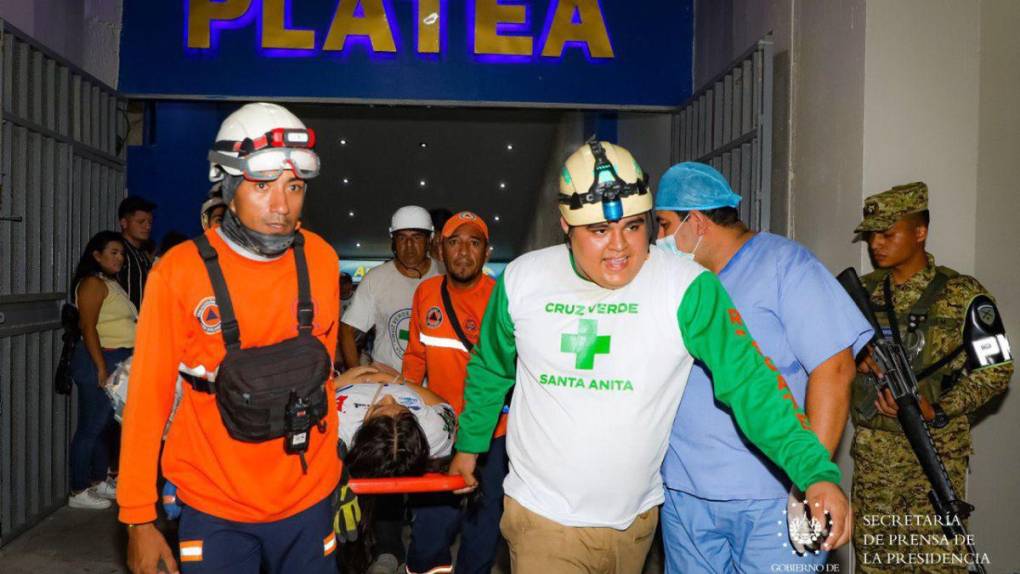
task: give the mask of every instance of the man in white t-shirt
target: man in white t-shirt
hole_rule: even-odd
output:
[[[367,332],[374,327],[376,332],[371,354],[374,365],[384,371],[396,375],[401,369],[404,351],[407,345],[413,295],[421,280],[438,275],[437,263],[428,256],[428,248],[434,229],[430,214],[420,206],[404,206],[393,214],[389,231],[392,241],[393,259],[371,270],[365,275],[354,294],[353,301],[341,317],[341,347],[343,360],[347,368],[358,366],[359,360],[355,339],[356,331]]]
[[[561,224],[567,243],[527,253],[509,264],[493,290],[467,372],[462,410],[450,473],[463,475],[469,490],[477,485],[474,473],[478,454],[487,451],[508,390],[513,389],[507,436],[510,471],[504,484],[505,508],[500,527],[509,547],[514,574],[640,573],[658,522],[658,507],[665,500],[660,469],[667,448],[671,425],[695,358],[713,371],[715,398],[729,406],[745,435],[804,489],[813,510],[832,515],[832,531],[824,546],[827,550],[848,542],[850,535],[849,503],[837,485],[841,476],[772,361],[763,356],[718,278],[696,263],[650,247],[653,200],[643,173],[629,151],[609,143],[590,141],[566,160],[560,182]]]

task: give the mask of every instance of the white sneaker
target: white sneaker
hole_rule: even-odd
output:
[[[100,497],[94,493],[91,488],[69,496],[68,506],[72,508],[96,510],[106,509],[110,507],[112,503],[110,501]]]
[[[379,556],[374,561],[369,567],[365,574],[394,574],[398,573],[399,563],[395,555],[386,553]]]
[[[93,486],[92,489],[97,496],[108,500],[115,501],[116,499],[116,479],[108,478],[108,479]]]

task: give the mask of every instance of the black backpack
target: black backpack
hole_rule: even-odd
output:
[[[70,395],[73,387],[73,382],[71,374],[71,358],[81,338],[81,333],[79,323],[79,313],[77,307],[66,301],[61,310],[61,321],[63,330],[62,339],[62,350],[54,374],[54,390],[57,394]]]

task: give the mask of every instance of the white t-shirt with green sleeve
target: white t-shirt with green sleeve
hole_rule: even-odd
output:
[[[699,265],[652,250],[634,281],[618,289],[605,289],[577,275],[567,246],[559,245],[526,254],[508,265],[494,290],[469,369],[456,448],[463,452],[485,452],[507,391],[514,385],[507,439],[510,468],[504,487],[507,495],[534,512],[567,526],[627,528],[638,514],[664,502],[660,467],[666,451],[671,426],[695,357],[705,362],[715,375],[716,397],[731,408],[744,433],[803,487],[820,480],[839,481],[839,471],[813,433],[806,429],[806,418],[760,354],[717,278]]]

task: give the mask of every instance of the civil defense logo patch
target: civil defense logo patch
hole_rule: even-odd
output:
[[[221,318],[219,309],[214,296],[204,298],[200,301],[195,310],[195,315],[201,324],[203,331],[209,334],[213,334],[218,333],[221,329]]]

